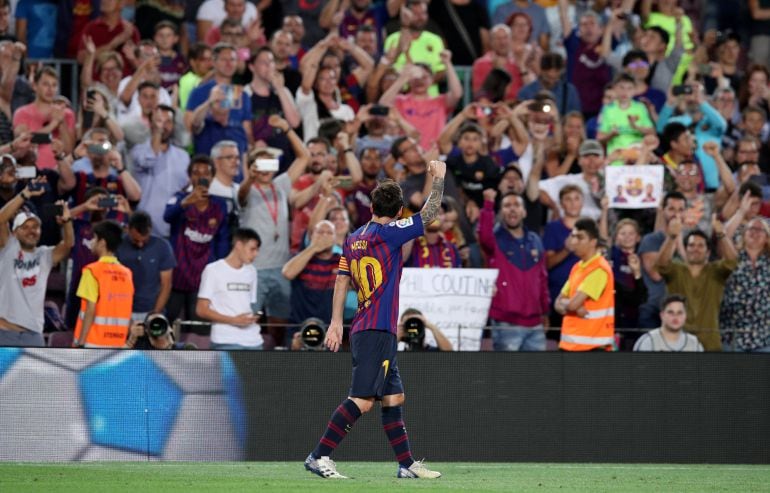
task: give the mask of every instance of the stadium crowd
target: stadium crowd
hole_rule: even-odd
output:
[[[43,334],[75,330],[74,346],[172,347],[175,341],[146,336],[148,315],[164,313],[169,320],[210,321],[213,348],[297,347],[295,332],[308,319],[330,320],[334,281],[346,236],[371,219],[369,194],[384,177],[399,182],[403,190],[405,216],[420,210],[431,188],[425,164],[437,158],[447,163],[448,174],[441,217],[403,251],[404,266],[454,269],[492,267],[500,271],[489,315],[490,341],[495,350],[545,350],[558,338],[563,313],[570,313],[568,278],[600,251],[612,272],[583,278],[580,293],[599,303],[600,287],[614,286],[614,340],[599,349],[770,351],[770,122],[770,1],[722,2],[711,0],[347,0],[302,1],[238,0],[0,0],[0,345],[45,345]],[[610,167],[663,165],[662,197],[652,198],[653,188],[606,190],[605,178]],[[625,193],[648,194],[648,208],[621,208]],[[451,347],[438,328],[418,312],[443,351]],[[61,73],[68,63],[77,67],[77,87]],[[359,304],[353,291],[345,304],[349,320]],[[100,336],[86,341],[87,327],[98,327]],[[377,275],[362,265],[364,277]]]

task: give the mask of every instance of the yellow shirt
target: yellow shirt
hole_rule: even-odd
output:
[[[587,276],[577,290],[584,293],[592,299],[596,301],[600,297],[607,285],[608,281],[608,275],[603,269],[596,269]],[[602,254],[598,253],[586,261],[579,262],[578,269],[583,269],[591,262]],[[566,297],[569,297],[570,287],[568,279],[561,291],[561,294]]]
[[[433,74],[446,70],[445,66],[440,59],[440,54],[444,49],[444,44],[442,39],[437,35],[427,31],[423,31],[418,38],[411,42],[408,52],[412,63],[424,63],[431,67]],[[385,54],[390,49],[398,44],[400,39],[400,31],[396,31],[387,37],[384,46]],[[406,55],[402,53],[392,64],[393,67],[399,70],[407,63]],[[428,94],[436,97],[439,93],[437,84],[433,84],[429,89]]]
[[[90,270],[84,268],[81,277],[76,294],[77,296],[93,303],[97,303],[99,296],[99,285],[96,279]],[[113,256],[104,256],[99,259],[99,262],[112,263],[119,263],[117,258]]]

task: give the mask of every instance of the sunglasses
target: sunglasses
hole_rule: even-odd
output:
[[[642,60],[639,60],[631,62],[626,66],[631,69],[643,68],[647,68],[649,67],[649,63]]]

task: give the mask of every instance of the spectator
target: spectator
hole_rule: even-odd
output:
[[[381,97],[379,101],[380,105],[389,106],[393,105],[407,122],[416,128],[420,129],[421,134],[420,145],[424,150],[428,150],[439,137],[448,117],[462,97],[462,88],[454,68],[451,62],[451,53],[445,50],[441,55],[442,62],[446,68],[448,87],[448,93],[434,97],[429,94],[428,90],[432,79],[431,72],[428,66],[420,64],[416,65],[407,65],[394,83]],[[399,95],[400,90],[408,81],[410,92],[404,95]]]
[[[567,282],[562,289],[554,304],[556,311],[563,315],[560,345],[559,349],[565,351],[611,351],[614,343],[614,278],[612,269],[598,249],[599,232],[596,224],[592,219],[582,218],[577,221],[569,237],[570,248],[580,260],[572,269]]]
[[[398,350],[423,351],[453,351],[452,344],[438,327],[427,319],[422,312],[414,308],[407,308],[401,315],[397,328]],[[411,337],[407,337],[405,325],[409,319],[415,319],[419,320],[427,331],[423,332],[422,337],[418,337],[416,341]],[[429,331],[435,345],[431,344],[426,332]]]
[[[191,2],[184,0],[135,0],[135,10],[134,21],[142,39],[149,39],[153,37],[157,25],[162,22],[170,22],[179,37],[178,41],[181,53],[187,53],[189,38],[184,20],[185,14],[186,4],[199,4],[195,6],[196,10],[202,0],[194,0]]]
[[[238,226],[238,217],[240,213],[240,208],[237,199],[239,187],[238,182],[242,172],[241,167],[241,159],[238,153],[237,142],[226,140],[217,143],[212,149],[211,154],[214,164],[215,173],[214,178],[209,187],[208,194],[221,198],[227,205],[228,223],[232,231]]]
[[[237,142],[239,154],[245,153],[252,134],[251,120],[252,116],[250,100],[243,90],[242,86],[232,84],[232,79],[236,69],[237,57],[235,46],[227,44],[218,44],[213,48],[214,64],[214,75],[212,79],[202,83],[192,91],[188,100],[185,116],[185,124],[193,136],[193,145],[196,153],[209,154],[216,143],[222,140],[232,140]]]
[[[641,4],[641,15],[645,29],[658,27],[666,31],[669,37],[667,42],[666,53],[671,54],[680,44],[686,52],[679,63],[679,68],[686,68],[692,59],[690,53],[694,50],[695,46],[693,35],[697,35],[693,28],[693,23],[680,6],[678,0],[658,2],[656,11],[651,11],[652,0],[644,0]]]
[[[16,37],[14,35],[14,26],[12,24],[12,7],[8,0],[0,0],[0,39],[7,40],[16,41]]]
[[[526,215],[523,198],[513,193],[504,194],[501,201],[500,223],[495,227],[494,204],[497,193],[493,188],[483,191],[484,203],[479,223],[479,236],[480,244],[487,258],[489,267],[499,269],[495,294],[491,303],[489,316],[495,351],[544,351],[546,346],[545,329],[550,305],[544,248],[538,235],[523,228]]]
[[[196,314],[201,318],[212,322],[211,335],[211,349],[217,349],[262,350],[262,339],[259,325],[253,307],[257,301],[257,276],[253,263],[258,254],[260,243],[259,235],[255,231],[248,229],[237,229],[233,234],[233,248],[226,257],[206,265],[201,277],[200,288],[197,294]]]
[[[681,43],[681,29],[678,29],[676,37],[677,41],[674,49],[669,52],[667,50],[670,37],[667,31],[657,26],[654,26],[645,28],[640,44],[641,48],[647,55],[650,65],[650,74],[648,78],[648,84],[652,87],[666,93],[672,85],[674,77],[684,53]]]
[[[152,112],[151,129],[151,136],[149,140],[133,147],[131,154],[136,180],[143,191],[142,199],[136,208],[149,214],[152,219],[152,232],[162,238],[169,238],[169,225],[163,219],[166,203],[188,183],[187,169],[190,161],[189,155],[182,149],[172,144],[171,140],[174,128],[175,110],[169,106],[161,105]]]
[[[145,40],[135,49],[137,69],[130,77],[124,77],[119,84],[118,91],[121,104],[119,115],[119,120],[122,125],[130,118],[134,116],[142,116],[148,119],[154,106],[147,101],[152,100],[156,106],[158,103],[172,106],[172,99],[167,90],[160,86],[162,75],[159,69],[161,60],[157,47],[153,41]],[[151,86],[157,93],[152,95],[141,94],[142,90]]]
[[[203,43],[196,43],[190,48],[189,55],[189,60],[190,70],[185,73],[179,80],[179,108],[186,108],[189,97],[191,93],[203,80],[208,78],[211,74],[213,64],[212,61],[212,48]]]
[[[440,54],[446,49],[443,41],[439,36],[426,30],[428,19],[428,0],[406,0],[406,8],[401,9],[401,30],[391,34],[385,39],[384,50],[387,54],[387,62],[392,64],[392,67],[403,72],[407,64],[424,64],[432,78],[428,93],[432,97],[438,96],[438,87],[434,82],[443,81],[445,76],[446,65]]]
[[[623,71],[633,77],[635,86],[633,96],[634,100],[644,104],[648,111],[653,122],[657,121],[658,114],[666,102],[666,93],[649,85],[648,81],[650,74],[650,64],[647,55],[644,51],[635,49],[626,53],[622,59],[622,63]]]
[[[634,351],[690,352],[703,352],[703,346],[696,337],[683,330],[687,320],[686,299],[683,295],[673,294],[666,297],[661,304],[660,310],[661,326],[644,334],[638,339],[633,348]]]
[[[711,219],[714,232],[723,258],[717,261],[709,261],[711,251],[708,245],[708,237],[698,229],[690,231],[684,238],[685,254],[684,262],[671,260],[682,230],[682,223],[677,216],[669,222],[666,232],[667,236],[661,248],[656,264],[656,268],[666,282],[667,292],[672,293],[682,293],[690,300],[685,330],[696,335],[706,351],[721,351],[721,344],[719,330],[719,308],[723,295],[726,281],[737,265],[737,255],[732,240],[725,234],[723,226],[714,213]]]
[[[173,86],[178,85],[180,79],[187,69],[187,63],[183,56],[174,49],[180,40],[178,27],[172,21],[162,21],[155,25],[153,39],[157,47],[160,58],[158,69],[160,73],[160,85],[165,89],[174,91]]]
[[[540,73],[538,79],[524,86],[519,92],[518,96],[519,100],[530,100],[543,90],[549,91],[552,95],[558,109],[559,114],[563,114],[574,111],[582,112],[580,97],[575,86],[563,78],[564,70],[564,59],[559,55],[555,53],[547,53],[540,59]]]
[[[49,134],[63,143],[65,154],[71,152],[74,145],[75,133],[75,114],[63,103],[55,100],[59,92],[59,75],[52,67],[44,66],[37,70],[34,81],[34,85],[36,97],[34,102],[21,107],[13,114],[13,122],[14,132],[28,132],[44,134]],[[50,143],[38,144],[37,151],[37,167],[43,169],[50,169],[55,168],[56,162]]]
[[[511,34],[513,42],[513,52],[522,77],[522,83],[525,85],[535,80],[539,75],[541,58],[543,54],[543,50],[537,41],[530,41],[531,35],[533,28],[532,20],[527,14],[521,13],[513,13],[505,23],[511,28]],[[561,43],[561,36],[558,41]],[[559,54],[564,57],[563,53]]]
[[[490,20],[486,10],[482,8],[475,2],[464,0],[451,0],[447,2],[429,2],[428,16],[439,25],[448,50],[453,53],[455,63],[462,66],[470,66],[489,49],[489,36]]]
[[[541,49],[545,51],[549,51],[550,37],[550,29],[545,11],[541,6],[530,0],[515,0],[508,2],[502,2],[498,0],[493,0],[494,3],[498,5],[492,12],[491,22],[494,24],[505,22],[514,14],[525,14],[530,20],[532,26],[529,41],[538,44]],[[564,31],[565,37],[569,31]],[[489,5],[491,10],[492,4]]]
[[[80,163],[83,170],[74,172],[76,183],[73,192],[74,203],[79,204],[84,201],[87,189],[93,186],[99,186],[105,188],[111,195],[121,195],[133,202],[139,202],[142,197],[142,189],[123,164],[120,153],[111,147],[106,139],[106,132],[102,129],[93,129],[90,137],[95,140],[86,145],[88,161],[80,160],[73,164],[73,169]],[[86,168],[88,164],[92,165],[90,171]],[[105,139],[100,144],[98,139]]]
[[[122,0],[102,0],[99,5],[100,16],[88,22],[83,29],[77,52],[77,61],[82,64],[86,60],[87,50],[86,44],[90,41],[94,44],[94,56],[97,60],[103,52],[112,51],[119,53],[123,60],[123,76],[127,77],[132,73],[135,67],[131,65],[125,54],[124,47],[129,50],[140,41],[139,33],[135,26],[130,22],[121,18]]]
[[[58,10],[55,3],[45,0],[19,0],[14,13],[16,20],[15,34],[19,41],[27,46],[28,56],[32,59],[47,59],[54,58],[54,48],[57,35],[56,31]]]
[[[479,94],[483,84],[487,77],[494,68],[502,68],[510,75],[511,81],[506,87],[504,100],[515,100],[518,93],[523,86],[522,73],[527,71],[526,67],[520,68],[514,53],[512,36],[510,27],[504,24],[493,25],[489,35],[490,41],[490,50],[474,61],[472,65],[472,88],[474,94]]]
[[[0,106],[0,121],[3,132],[0,137],[4,143],[12,140],[11,125],[13,114],[17,109],[35,100],[35,92],[30,83],[23,76],[18,75],[21,66],[21,62],[26,50],[24,45],[3,39],[0,43],[0,76],[4,82],[0,87],[0,102],[3,102]]]
[[[696,52],[694,59],[698,64],[693,63],[689,69],[691,73],[697,70],[698,75],[702,77],[707,94],[713,94],[718,87],[728,87],[735,91],[739,91],[740,83],[744,77],[743,71],[739,69],[738,65],[742,57],[740,35],[731,31],[718,34],[715,38],[708,35],[714,31],[707,31],[702,44]],[[715,62],[709,62],[708,56],[705,52],[710,48],[709,38],[714,39],[714,44],[716,48],[717,57]]]
[[[394,107],[387,108],[377,104],[367,104],[360,107],[350,129],[353,135],[357,135],[361,125],[365,126],[366,134],[356,139],[356,154],[360,158],[364,149],[373,148],[377,150],[383,155],[388,154],[396,137],[389,132],[389,128],[397,127],[398,131],[413,138],[419,138],[420,134],[415,127],[408,123]],[[381,114],[387,109],[387,115]]]
[[[30,197],[41,196],[45,191],[41,188],[33,189],[29,185],[0,209],[0,279],[0,297],[3,301],[3,307],[0,311],[0,346],[43,346],[44,310],[45,295],[48,277],[52,268],[67,257],[74,243],[74,236],[69,211],[65,202],[59,202],[63,212],[57,219],[63,227],[62,241],[56,246],[38,246],[41,233],[41,222],[38,216],[28,212],[17,212]]]
[[[725,223],[725,234],[729,235],[737,245],[741,245],[741,237],[745,228],[749,222],[758,217],[762,209],[762,189],[758,184],[751,181],[746,181],[738,188],[721,212],[722,216],[731,218]],[[739,204],[735,207],[736,202]]]
[[[336,30],[341,38],[348,39],[355,37],[363,26],[371,27],[375,37],[375,46],[380,46],[382,42],[380,35],[389,17],[386,6],[381,3],[372,6],[372,0],[354,0],[346,3],[339,0],[331,0],[324,6],[319,18],[319,26],[328,31]]]
[[[585,120],[581,112],[570,112],[563,117],[562,128],[562,138],[561,142],[557,142],[557,147],[549,152],[545,167],[548,177],[553,177],[571,173],[580,173],[580,168],[577,163],[579,150],[582,142],[586,140],[586,133]]]
[[[80,140],[86,132],[93,128],[100,127],[109,130],[111,140],[117,142],[123,141],[125,136],[123,130],[119,124],[115,117],[117,111],[110,106],[110,99],[108,95],[103,92],[102,85],[100,84],[89,87],[85,93],[86,97],[81,106],[79,114],[77,133],[78,140]]]
[[[770,229],[766,221],[759,218],[752,218],[748,223],[742,234],[738,256],[738,265],[726,283],[719,316],[723,347],[724,351],[759,352],[770,352],[770,306],[767,302],[770,289]]]
[[[291,58],[293,43],[293,36],[289,31],[281,29],[274,32],[271,39],[270,47],[274,56],[275,65],[277,70],[284,76],[285,87],[289,89],[290,94],[295,95],[301,84],[302,76],[296,67],[292,67]]]
[[[167,240],[152,234],[153,221],[150,215],[141,211],[133,214],[128,221],[128,229],[117,251],[117,257],[121,264],[131,270],[135,289],[132,308],[132,321],[144,321],[149,313],[163,313],[170,296],[172,287],[172,275],[176,262],[170,245]]]
[[[334,70],[338,77],[337,84],[340,95],[340,101],[350,106],[354,111],[358,110],[363,99],[366,83],[374,68],[374,60],[360,47],[345,39],[332,36],[329,48],[320,60],[320,67]],[[310,60],[314,59],[310,55],[314,53],[316,46],[305,55]],[[301,62],[301,69],[304,70],[305,62]]]
[[[578,174],[567,174],[540,181],[539,185],[541,190],[541,201],[559,216],[565,212],[560,208],[561,196],[561,191],[565,185],[576,185],[583,193],[582,208],[579,215],[597,219],[602,215],[597,198],[603,195],[603,186],[604,150],[597,140],[586,140],[580,145],[578,163],[582,171]]]
[[[370,195],[373,190],[377,186],[378,180],[383,171],[383,162],[382,153],[375,147],[364,147],[360,153],[360,162],[363,174],[363,178],[348,195],[346,200],[348,212],[355,230],[367,223],[371,218],[371,204]]]
[[[134,288],[131,271],[119,263],[115,255],[122,240],[122,227],[113,221],[104,221],[94,226],[94,240],[92,246],[93,253],[99,260],[85,266],[81,278],[76,294],[81,298],[81,308],[74,334],[73,347],[104,348],[122,348],[127,340],[131,319]]]
[[[226,18],[238,19],[243,27],[246,28],[259,18],[259,13],[255,5],[247,0],[206,0],[201,5],[197,13],[197,39],[202,40],[206,40],[207,44],[213,45],[217,42],[211,43],[208,42],[209,31],[220,26]]]
[[[82,91],[91,88],[101,90],[107,98],[112,117],[116,119],[120,107],[119,88],[122,77],[124,62],[120,54],[114,51],[102,51],[97,58],[95,45],[89,37],[85,43],[86,57],[81,71],[80,84]],[[96,72],[96,78],[92,75]]]
[[[373,61],[377,61],[381,56],[381,48],[382,44],[378,38],[380,31],[375,30],[371,25],[361,25],[356,31],[353,43],[356,46],[360,47],[365,53],[371,57]]]
[[[442,209],[434,221],[424,226],[424,235],[404,244],[402,255],[405,260],[404,267],[430,268],[462,268],[462,259],[456,245],[446,239],[441,230],[445,217],[445,213]]]
[[[291,282],[291,296],[290,300],[291,314],[289,319],[291,323],[299,325],[309,318],[313,317],[323,320],[331,320],[332,308],[332,301],[337,270],[341,253],[339,248],[335,249],[335,225],[329,221],[325,220],[319,222],[314,226],[310,235],[310,244],[282,266],[281,274]],[[294,331],[288,331],[285,340],[278,342],[288,346],[293,337]]]
[[[247,62],[250,58],[252,53],[265,45],[266,41],[262,32],[259,21],[254,21],[246,31],[237,19],[226,19],[218,29],[213,29],[208,33],[213,34],[221,32],[221,41],[218,42],[232,44],[236,49],[237,58],[236,61],[236,69],[233,79],[233,83],[240,84],[245,84],[249,78],[246,69]],[[208,44],[214,47],[217,43],[212,43]]]
[[[275,128],[269,125],[269,118],[273,115],[281,116],[288,122],[291,128],[298,128],[301,122],[301,117],[295,105],[293,97],[285,85],[283,74],[277,70],[273,54],[269,47],[261,47],[251,58],[249,62],[249,69],[253,75],[252,82],[244,89],[251,99],[253,140],[263,146],[267,145],[281,149],[285,154],[289,154],[291,150],[290,144],[285,134],[275,132]]]
[[[227,256],[229,231],[227,220],[227,205],[221,198],[209,195],[208,189],[214,174],[213,165],[208,156],[195,156],[188,167],[189,186],[175,195],[168,203],[164,215],[164,220],[170,224],[170,239],[177,264],[172,280],[172,292],[167,305],[167,313],[170,320],[174,320],[183,313],[188,320],[195,316],[196,297],[200,282],[200,276],[206,264]]]
[[[299,60],[303,57],[306,52],[304,22],[301,16],[293,14],[285,15],[282,22],[282,30],[290,34],[292,43],[289,56],[291,67],[295,69],[299,69]]]
[[[567,81],[574,85],[579,95],[582,112],[588,119],[598,114],[602,105],[603,88],[611,81],[611,70],[603,56],[599,54],[603,30],[602,20],[597,13],[592,10],[587,10],[580,16],[578,26],[573,29],[573,22],[567,11],[567,0],[559,0],[562,29],[565,37],[564,44],[567,54]]]
[[[659,213],[663,220],[663,230],[654,231],[645,235],[639,245],[638,254],[641,258],[643,278],[647,292],[647,299],[639,308],[639,327],[651,329],[660,325],[659,312],[660,304],[666,293],[666,287],[665,282],[656,267],[657,262],[661,248],[666,236],[665,231],[672,220],[676,217],[681,223],[686,207],[686,198],[679,192],[674,191],[666,193],[660,206]],[[683,257],[684,253],[684,244],[678,243],[675,250]]]
[[[77,322],[80,307],[80,303],[76,294],[84,267],[99,260],[92,248],[94,241],[94,226],[105,220],[113,220],[122,227],[126,224],[131,211],[128,201],[123,196],[115,196],[113,202],[108,192],[104,187],[95,186],[87,189],[83,202],[72,208],[71,213],[75,242],[70,256],[72,272],[68,285],[66,301],[65,319],[67,327],[74,327]],[[112,202],[108,205],[104,202]]]
[[[770,9],[765,2],[758,0],[748,0],[748,6],[751,18],[749,25],[751,35],[750,42],[749,57],[752,63],[770,66]]]
[[[635,82],[633,77],[622,72],[614,80],[612,86],[616,97],[615,101],[602,108],[599,118],[600,122],[597,137],[600,142],[606,143],[608,155],[612,155],[616,149],[625,150],[632,146],[640,144],[645,135],[654,134],[655,129],[646,106],[642,103],[632,99],[634,94]]]

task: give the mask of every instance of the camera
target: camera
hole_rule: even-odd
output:
[[[409,317],[403,323],[404,333],[402,339],[405,342],[411,345],[416,344],[420,344],[425,335],[425,323],[420,317]]]
[[[163,314],[157,313],[151,313],[146,316],[143,325],[147,336],[155,338],[159,338],[165,336],[168,332],[171,325],[167,318]]]
[[[112,148],[112,144],[107,141],[102,143],[93,143],[87,145],[87,151],[92,154],[100,156],[105,156]]]
[[[388,116],[389,112],[389,107],[377,104],[372,106],[369,110],[369,114],[372,116],[379,116],[384,117]]]
[[[325,338],[326,328],[326,324],[318,318],[307,318],[302,324],[300,328],[300,336],[303,346],[303,350],[314,351],[323,351],[324,349],[323,343]]]

